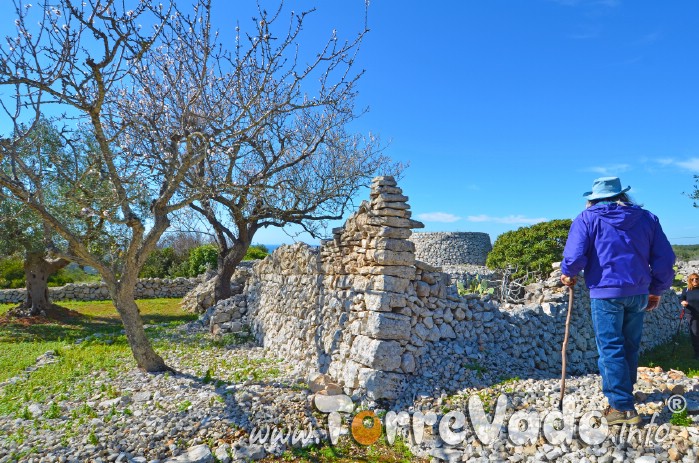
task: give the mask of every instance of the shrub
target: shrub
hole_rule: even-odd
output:
[[[0,259],[0,288],[6,289],[15,288],[21,288],[25,286],[25,277],[24,273],[23,260],[18,258],[10,257],[11,258]]]
[[[699,245],[671,245],[676,255],[678,261],[684,261],[699,260]]]
[[[24,269],[24,261],[20,258],[6,258],[0,260],[0,289],[22,288],[26,287]],[[101,280],[100,276],[96,274],[87,272],[75,263],[72,263],[49,276],[47,283],[49,287],[62,286],[69,283],[92,282],[97,282]]]
[[[249,247],[243,260],[249,260],[264,259],[269,253],[268,248],[261,244],[256,244],[258,245],[253,245]]]
[[[516,230],[507,232],[499,236],[496,240],[486,262],[487,267],[493,269],[504,269],[509,267],[517,270],[511,276],[515,278],[523,276],[528,272],[541,272],[546,276],[551,270],[551,265],[562,260],[562,254],[572,221],[568,219],[558,219],[526,227],[522,227]]]
[[[63,286],[66,284],[75,282],[75,279],[71,275],[71,274],[64,269],[60,269],[60,270],[53,274],[48,277],[47,285],[52,287],[55,286]]]
[[[180,263],[180,259],[176,256],[174,249],[170,247],[158,248],[151,252],[139,274],[139,278],[166,278],[172,275],[172,271],[176,265]]]
[[[193,277],[203,273],[209,268],[213,269],[217,269],[218,250],[217,246],[212,244],[206,244],[192,249],[189,256],[189,261],[188,276]]]
[[[218,247],[213,244],[205,244],[186,250],[181,254],[171,247],[158,248],[151,253],[139,274],[139,278],[155,278],[194,277],[204,272],[209,268],[215,269],[217,265]],[[259,244],[250,246],[243,260],[263,259],[269,254],[268,250],[264,245]]]

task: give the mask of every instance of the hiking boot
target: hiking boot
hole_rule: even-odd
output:
[[[608,425],[625,424],[635,425],[639,424],[643,421],[636,411],[637,410],[623,411],[617,410],[609,406],[603,411],[603,415],[606,420]]]

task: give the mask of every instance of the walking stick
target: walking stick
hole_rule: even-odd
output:
[[[685,308],[683,307],[681,311],[680,318],[678,326],[673,344],[673,348],[671,353],[671,357],[674,357],[678,343],[678,340],[676,339],[680,332],[684,315],[685,315]]]
[[[569,330],[573,304],[574,291],[573,287],[569,287],[569,295],[568,308],[565,326],[565,330],[562,348],[562,372],[560,390],[561,390],[560,394],[559,409],[561,412],[563,409],[563,400],[565,392],[565,385],[567,361],[567,357],[566,353],[569,335]]]

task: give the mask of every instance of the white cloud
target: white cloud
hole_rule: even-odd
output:
[[[427,222],[433,222],[450,223],[455,222],[461,220],[461,217],[449,213],[437,212],[433,212],[431,213],[426,213],[418,214],[417,217],[419,220]]]
[[[605,176],[610,176],[625,172],[629,170],[631,166],[628,164],[613,164],[615,165],[603,166],[595,166],[585,169],[586,172],[591,172],[599,174]]]
[[[677,165],[691,171],[695,172],[699,172],[699,158],[692,158],[685,161],[677,161],[676,164]]]
[[[672,158],[659,158],[654,161],[663,166],[675,166],[693,172],[699,172],[699,158],[690,158],[686,160],[682,161],[678,161]]]
[[[522,215],[511,215],[503,217],[494,217],[486,215],[479,215],[477,216],[468,216],[466,220],[473,222],[488,222],[504,224],[534,224],[547,221],[550,219],[544,218],[528,218]]]

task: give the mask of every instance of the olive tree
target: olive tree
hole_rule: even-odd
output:
[[[39,316],[50,308],[48,289],[48,280],[50,276],[70,263],[68,259],[53,255],[52,251],[55,247],[55,241],[61,239],[53,231],[49,223],[31,209],[26,207],[10,195],[5,195],[5,188],[0,188],[0,254],[5,255],[19,254],[23,256],[26,291],[26,299],[21,305],[29,316]],[[44,165],[50,163],[52,159],[62,158],[67,155],[66,148],[62,141],[60,134],[48,120],[42,119],[26,134],[18,148],[18,158],[28,162],[37,161]],[[42,195],[41,202],[54,205],[61,213],[61,220],[71,220],[71,205],[61,196],[67,186],[61,182],[62,177],[54,177],[55,185],[50,191],[39,191]],[[36,166],[34,176],[50,175],[47,169]]]
[[[28,210],[22,207],[22,204],[7,198],[0,198],[0,233],[3,237],[0,241],[0,254],[5,256],[19,254],[23,256],[26,291],[26,300],[19,306],[24,309],[23,313],[30,316],[39,316],[45,314],[50,307],[48,288],[48,280],[50,276],[70,263],[67,259],[51,256],[48,251],[51,235],[50,228]]]

